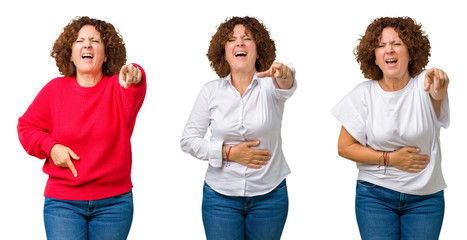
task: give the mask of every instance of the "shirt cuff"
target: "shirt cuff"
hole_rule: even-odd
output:
[[[222,167],[222,151],[223,141],[212,141],[210,145],[209,152],[208,160],[210,165],[213,167],[219,168]]]

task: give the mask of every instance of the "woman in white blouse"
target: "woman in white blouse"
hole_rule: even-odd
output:
[[[373,21],[368,27],[355,50],[356,58],[365,77],[370,80],[360,84],[338,103],[332,112],[342,124],[338,145],[339,155],[356,162],[359,169],[356,194],[356,216],[362,239],[438,239],[444,217],[444,197],[443,190],[446,186],[441,169],[441,155],[439,137],[441,127],[447,128],[449,124],[449,106],[447,92],[449,80],[447,76],[442,70],[436,69],[423,70],[427,64],[431,48],[427,36],[412,18],[380,18]]]
[[[209,163],[205,179],[202,210],[204,227],[207,239],[280,239],[287,216],[288,208],[288,199],[285,178],[290,172],[281,148],[281,123],[285,101],[294,93],[296,86],[294,70],[281,63],[275,62],[275,46],[266,29],[257,19],[249,17],[232,17],[221,24],[212,38],[207,55],[212,67],[221,78],[206,83],[200,92],[185,127],[181,141],[181,147],[183,151]],[[208,141],[204,137],[209,127],[212,135]]]

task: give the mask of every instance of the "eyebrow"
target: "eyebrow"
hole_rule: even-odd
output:
[[[252,38],[252,36],[249,36],[248,33],[246,33],[238,37],[242,38],[247,37]],[[228,39],[233,38],[237,38],[237,36],[234,36],[233,33],[230,35],[229,35]]]
[[[398,40],[393,40],[389,41],[389,43],[402,42],[404,42],[400,39]],[[384,41],[382,41],[381,40],[377,43],[379,44],[384,43],[388,43]]]
[[[93,36],[88,39],[94,39],[101,40],[101,38],[96,36]],[[86,37],[79,36],[75,39],[86,39]]]

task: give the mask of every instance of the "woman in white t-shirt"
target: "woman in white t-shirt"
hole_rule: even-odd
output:
[[[184,129],[181,141],[181,150],[198,158],[209,162],[203,192],[202,216],[207,239],[262,239],[269,240],[280,239],[288,213],[288,196],[285,178],[290,172],[281,145],[281,123],[285,102],[294,93],[296,86],[294,69],[275,61],[275,45],[264,25],[255,18],[247,17],[232,17],[223,22],[212,37],[207,56],[220,79],[210,81],[204,85],[200,92]],[[212,132],[209,141],[204,138],[208,129]]]
[[[447,92],[449,80],[445,72],[438,69],[423,70],[427,64],[430,53],[430,44],[426,34],[421,30],[421,26],[409,17],[399,18],[389,18],[385,17],[374,20],[368,27],[355,50],[356,58],[365,77],[372,80],[361,83],[346,96],[333,108],[332,112],[342,125],[338,143],[338,155],[356,162],[359,170],[356,193],[356,216],[362,239],[438,239],[444,215],[444,199],[443,190],[446,186],[441,169],[441,154],[439,136],[441,127],[447,128],[449,124],[449,106]]]

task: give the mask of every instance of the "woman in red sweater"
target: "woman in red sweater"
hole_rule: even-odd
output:
[[[130,229],[133,215],[131,172],[132,157],[130,140],[138,111],[143,103],[146,91],[146,79],[144,71],[140,66],[134,64],[124,65],[126,61],[126,51],[124,43],[120,35],[110,23],[87,17],[77,17],[68,24],[55,42],[51,53],[63,77],[53,79],[41,90],[27,110],[18,122],[19,139],[28,154],[46,160],[42,170],[49,175],[45,190],[44,221],[48,239],[126,239]]]

